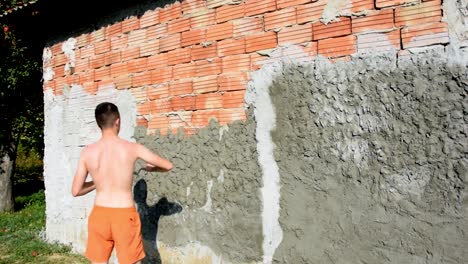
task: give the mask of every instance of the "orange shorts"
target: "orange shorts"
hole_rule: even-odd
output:
[[[141,222],[138,213],[134,207],[128,208],[112,208],[97,206],[95,205],[88,219],[88,238],[87,247],[85,255],[91,262],[107,262],[115,245],[118,259],[120,264],[132,264],[144,258],[145,256],[142,242],[141,229]]]

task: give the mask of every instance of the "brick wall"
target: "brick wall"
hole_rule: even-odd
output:
[[[165,134],[183,127],[186,133],[193,133],[208,123],[210,118],[215,118],[222,124],[245,119],[244,104],[244,93],[252,72],[269,62],[266,50],[296,44],[302,52],[288,55],[294,57],[315,56],[320,55],[333,59],[349,59],[353,54],[391,50],[398,50],[400,55],[405,55],[408,49],[439,44],[447,44],[449,40],[446,23],[442,22],[441,0],[359,0],[343,1],[341,5],[332,5],[325,0],[247,0],[243,1],[229,0],[187,0],[148,11],[140,17],[134,16],[95,31],[77,36],[73,55],[64,54],[61,42],[51,46],[52,59],[44,62],[44,69],[51,68],[54,73],[53,77],[44,81],[44,89],[52,89],[55,94],[62,94],[65,85],[79,84],[89,93],[94,94],[100,87],[112,84],[118,89],[129,89],[137,100],[137,124],[148,128],[150,132],[159,129]],[[335,12],[331,18],[324,15],[331,10]]]

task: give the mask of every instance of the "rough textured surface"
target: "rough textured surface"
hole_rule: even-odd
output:
[[[262,237],[261,202],[259,192],[261,185],[261,175],[257,160],[255,136],[255,122],[250,118],[245,123],[238,121],[226,127],[221,127],[213,121],[205,128],[200,130],[197,134],[184,139],[182,134],[165,136],[147,135],[145,129],[136,130],[135,140],[174,162],[174,170],[167,174],[160,174],[143,172],[137,167],[137,179],[142,179],[147,183],[136,185],[135,190],[136,195],[147,187],[147,198],[138,196],[139,206],[142,218],[151,214],[151,210],[157,211],[158,223],[146,223],[143,219],[143,232],[146,242],[154,243],[156,239],[171,247],[182,247],[193,242],[199,243],[209,248],[224,261],[239,263],[261,260],[262,252]],[[166,203],[166,211],[156,210]]]
[[[332,65],[328,61],[319,59],[312,65],[288,65],[274,82],[270,90],[277,117],[277,128],[272,137],[277,146],[275,154],[280,169],[281,181],[281,223],[285,236],[275,255],[275,263],[464,263],[468,257],[467,185],[468,181],[468,84],[461,79],[467,67],[448,65],[445,53],[430,52],[397,61],[395,55],[354,58],[350,63],[340,62]]]

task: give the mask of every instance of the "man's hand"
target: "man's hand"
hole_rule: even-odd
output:
[[[145,170],[149,172],[167,172],[170,170],[154,166],[150,164],[146,164]]]

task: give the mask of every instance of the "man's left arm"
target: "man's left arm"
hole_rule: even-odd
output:
[[[95,186],[93,181],[87,182],[85,182],[85,181],[87,177],[88,173],[84,159],[85,150],[84,149],[80,156],[77,169],[75,173],[75,174],[72,186],[72,195],[75,197],[84,195],[94,190]]]

